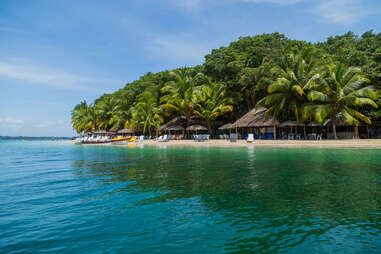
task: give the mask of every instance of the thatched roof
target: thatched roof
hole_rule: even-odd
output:
[[[260,108],[258,109],[254,108],[249,112],[232,124],[231,128],[235,128],[256,127],[270,127],[279,125],[279,121],[270,117],[269,118],[265,118],[266,109],[264,108]]]
[[[114,132],[104,130],[100,130],[98,131],[93,132],[93,134],[98,134],[103,135],[101,134],[106,135],[111,135],[116,133]]]
[[[180,125],[175,125],[171,126],[165,129],[170,131],[172,130],[175,131],[184,130],[184,128]]]
[[[195,124],[197,125],[192,125],[186,128],[187,131],[197,131],[204,130],[208,130],[207,128],[201,125]]]
[[[303,123],[299,123],[295,121],[285,121],[281,123],[280,122],[279,127],[293,127],[304,126],[304,124]]]
[[[232,129],[232,123],[228,123],[218,128],[220,130],[225,130]]]
[[[116,132],[119,134],[130,134],[134,133],[134,130],[126,128],[127,129],[123,129]]]
[[[177,117],[176,117],[172,119],[166,123],[160,126],[159,129],[160,131],[165,130],[169,127],[175,125],[181,125],[182,122],[185,122],[185,117],[181,116]]]

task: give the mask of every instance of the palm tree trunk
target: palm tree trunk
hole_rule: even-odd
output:
[[[332,120],[331,118],[333,131],[334,138],[335,140],[339,138],[337,138],[336,127],[336,113],[335,111],[333,115],[332,116]]]
[[[358,125],[355,125],[354,127],[355,133],[354,137],[355,139],[359,139]]]
[[[211,131],[211,123],[208,119],[207,123],[208,127],[208,131],[210,135],[212,134]]]

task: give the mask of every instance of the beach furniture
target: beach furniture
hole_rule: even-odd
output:
[[[247,142],[250,143],[254,141],[254,135],[250,133],[251,134],[248,134]]]
[[[295,137],[294,133],[289,133],[288,136],[288,140],[294,140],[295,138]]]
[[[142,141],[144,141],[144,136],[140,136],[139,139],[140,143]]]
[[[160,137],[158,141],[160,142],[164,142],[168,140],[167,139],[168,135],[164,135],[161,140]]]
[[[236,133],[231,133],[230,136],[229,140],[230,138],[230,142],[236,142],[238,138],[238,134]]]
[[[136,137],[132,137],[129,141],[129,142],[133,142],[136,141],[137,138]]]
[[[161,141],[163,138],[162,134],[161,137],[160,135],[157,139],[157,141]]]

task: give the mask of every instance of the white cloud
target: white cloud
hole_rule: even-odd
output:
[[[322,18],[324,22],[342,25],[350,25],[355,23],[360,20],[360,19],[369,15],[375,14],[380,11],[375,12],[375,11],[365,7],[364,1],[360,0],[325,0],[320,2],[317,8],[317,15]]]
[[[175,36],[177,37],[169,36],[162,36],[158,37],[154,37],[151,41],[151,43],[148,47],[149,50],[155,57],[169,60],[176,63],[181,65],[190,64],[201,64],[205,55],[209,52],[210,48],[207,44],[197,41],[197,42],[186,36]]]
[[[40,128],[46,128],[63,129],[72,129],[72,126],[70,124],[66,123],[65,122],[61,120],[56,120],[58,121],[44,121],[35,125],[35,127]]]
[[[12,58],[7,61],[0,61],[0,77],[9,79],[22,81],[28,84],[32,84],[41,85],[63,89],[86,90],[100,92],[93,86],[99,84],[106,84],[112,82],[116,82],[103,78],[90,77],[77,75],[69,72],[38,64],[38,63],[24,59],[16,58]]]
[[[24,123],[24,121],[20,119],[17,119],[13,117],[2,117],[4,118],[0,118],[0,124],[3,125],[20,125]]]

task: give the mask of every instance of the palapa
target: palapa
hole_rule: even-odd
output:
[[[259,109],[254,108],[242,117],[232,124],[231,128],[237,128],[258,127],[271,127],[279,125],[279,121],[270,117],[266,118],[265,116],[266,110],[265,108],[257,108]]]
[[[185,122],[185,117],[181,116],[177,117],[176,117],[172,119],[166,123],[160,126],[159,129],[161,131],[165,130],[171,126],[177,125],[181,125],[182,122]]]
[[[198,124],[194,125],[192,125],[186,128],[187,131],[197,131],[204,130],[208,130],[206,127]]]
[[[305,125],[303,123],[299,123],[295,121],[285,121],[281,123],[280,122],[279,127],[301,127]]]
[[[118,131],[116,132],[119,134],[132,134],[135,132],[131,129],[126,128]]]
[[[166,130],[171,131],[181,131],[185,129],[180,125],[174,125],[172,126],[171,126],[167,128],[166,129]]]
[[[218,128],[220,130],[227,130],[232,129],[232,123],[228,123]]]

